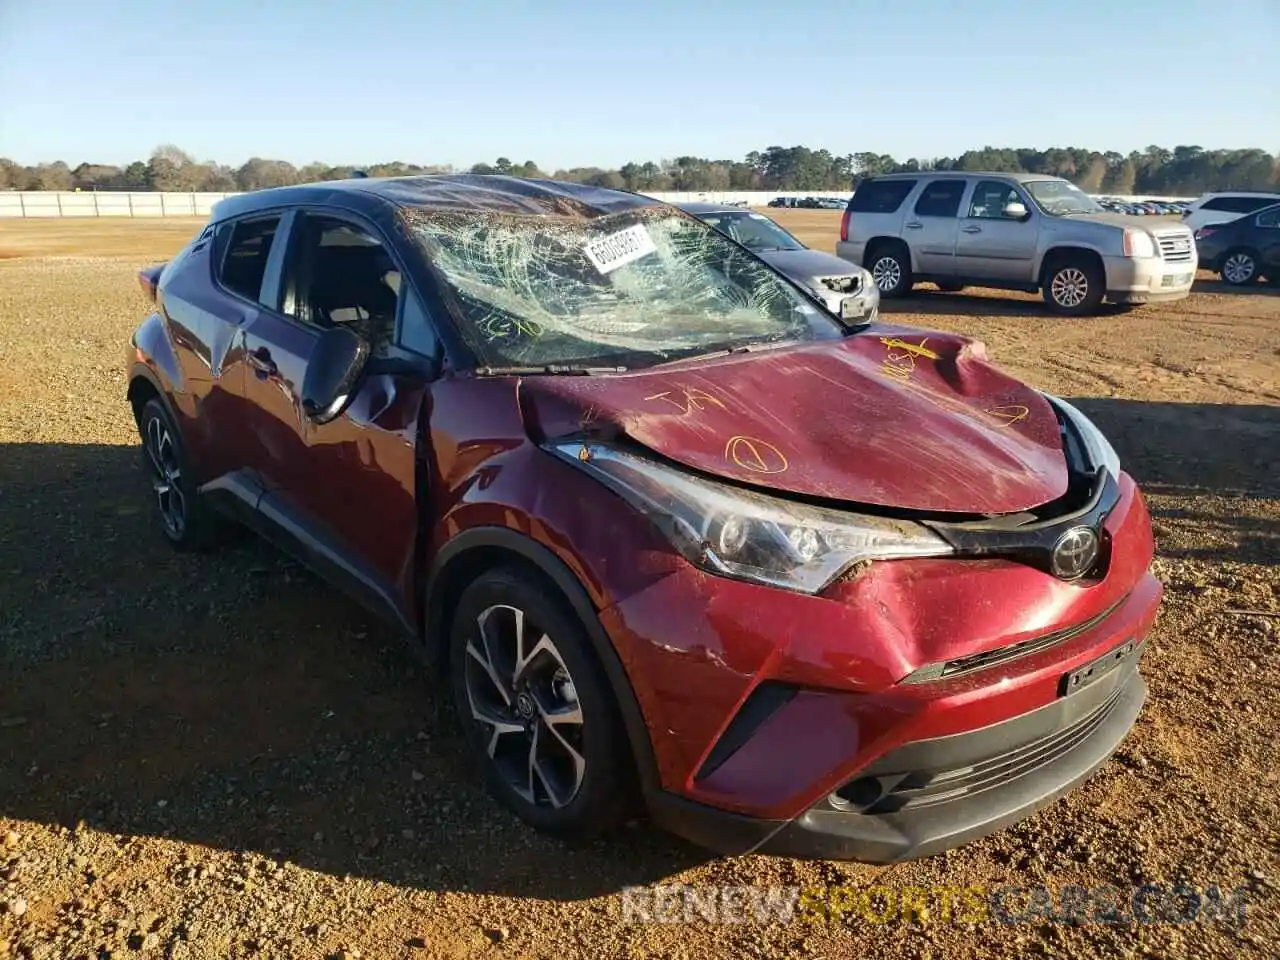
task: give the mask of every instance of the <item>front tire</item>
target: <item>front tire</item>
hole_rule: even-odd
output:
[[[142,406],[138,413],[138,425],[142,443],[144,462],[152,477],[152,487],[163,533],[173,547],[182,551],[207,549],[216,542],[217,520],[200,500],[180,432],[161,400],[154,396]]]
[[[1220,274],[1224,283],[1233,286],[1247,286],[1252,284],[1257,280],[1259,272],[1257,259],[1253,251],[1243,248],[1235,248],[1227,252],[1223,257]]]
[[[453,617],[448,663],[455,706],[470,753],[495,798],[535,828],[569,839],[588,839],[614,829],[627,815],[631,791],[627,749],[618,708],[581,622],[552,598],[547,586],[519,569],[509,568],[486,572],[464,590]]]
[[[1085,316],[1096,312],[1105,295],[1105,275],[1097,263],[1081,256],[1061,256],[1051,261],[1045,268],[1042,286],[1042,295],[1051,312],[1068,316]]]
[[[897,243],[879,245],[874,248],[865,265],[871,273],[883,299],[893,299],[903,297],[911,291],[913,283],[910,256],[905,246]]]

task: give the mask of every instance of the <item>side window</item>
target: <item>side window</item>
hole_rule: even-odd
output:
[[[401,286],[399,267],[380,241],[362,227],[338,218],[309,214],[300,219],[286,268],[282,311],[303,322],[324,328],[347,324],[369,343],[373,353],[382,352],[393,340]]]
[[[401,318],[400,345],[428,357],[439,358],[442,353],[442,348],[434,326],[419,297],[414,292],[406,283],[402,290],[403,310]]]
[[[1251,213],[1273,203],[1274,199],[1270,197],[1242,197],[1238,199],[1240,203],[1239,209],[1241,213]]]
[[[1200,209],[1212,211],[1229,211],[1233,208],[1229,207],[1230,198],[1222,197],[1216,197],[1206,201]]]
[[[916,202],[914,209],[915,214],[919,216],[953,218],[957,216],[961,199],[966,185],[964,180],[947,179],[934,181],[927,184]]]
[[[980,181],[975,187],[967,216],[971,218],[990,219],[1006,219],[1003,212],[1005,207],[1012,203],[1023,203],[1021,196],[1010,184],[997,181]]]
[[[1256,224],[1258,227],[1276,229],[1280,228],[1280,206],[1279,206],[1263,212],[1256,217]]]
[[[893,180],[868,180],[860,183],[849,203],[849,210],[856,213],[895,213],[906,198],[912,191],[918,181],[913,179],[895,179]]]
[[[222,253],[218,271],[219,282],[228,289],[249,300],[259,301],[269,255],[280,217],[273,217],[231,222],[220,227],[220,246]]]

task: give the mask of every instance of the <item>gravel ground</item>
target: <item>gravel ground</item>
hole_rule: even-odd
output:
[[[638,823],[610,841],[573,849],[532,834],[490,802],[469,773],[437,688],[390,631],[293,564],[251,539],[211,556],[175,556],[154,527],[122,379],[123,345],[146,308],[134,279],[137,266],[177,248],[194,223],[0,223],[0,958],[176,957],[441,958],[991,956],[1273,957],[1280,951],[1277,639],[1280,614],[1280,291],[1263,287],[1230,295],[1205,276],[1190,300],[1074,322],[1049,318],[1032,297],[926,292],[891,310],[903,320],[981,336],[997,364],[1077,402],[1107,430],[1150,499],[1158,542],[1157,570],[1169,591],[1144,664],[1152,695],[1121,752],[1082,789],[1018,826],[944,856],[888,868],[756,857],[713,859]],[[624,924],[620,889],[644,884],[932,887],[1159,885],[1179,884],[1246,889],[1244,925],[1202,919],[1188,924],[951,922],[936,905],[910,922],[872,923],[859,913],[833,923]],[[838,215],[805,211],[778,217],[810,243],[831,249]]]

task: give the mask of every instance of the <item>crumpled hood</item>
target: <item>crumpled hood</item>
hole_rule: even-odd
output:
[[[807,249],[802,250],[766,250],[756,251],[758,256],[779,271],[795,280],[805,283],[816,277],[861,275],[863,268],[822,251]]]
[[[1044,397],[986,363],[983,344],[953,335],[882,324],[844,340],[809,343],[616,375],[581,377],[530,377],[521,382],[520,398],[528,426],[536,440],[587,434],[608,440],[620,434],[690,468],[766,489],[841,501],[923,511],[990,514],[1016,512],[1044,504],[1067,492],[1068,474],[1056,416]]]

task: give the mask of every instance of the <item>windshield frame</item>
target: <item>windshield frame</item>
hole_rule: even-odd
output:
[[[831,313],[811,291],[770,264],[753,250],[737,242],[701,218],[674,205],[657,203],[652,206],[612,213],[582,221],[599,226],[615,221],[623,228],[644,220],[680,219],[691,223],[735,255],[753,261],[755,267],[768,273],[772,281],[792,298],[803,317],[803,324],[776,328],[776,336],[734,337],[698,344],[687,349],[659,351],[613,351],[564,359],[518,360],[494,351],[488,344],[449,274],[439,264],[430,237],[429,222],[442,211],[426,208],[402,208],[401,232],[424,265],[464,352],[450,368],[455,372],[476,372],[491,368],[496,375],[505,369],[521,368],[521,375],[541,373],[606,372],[641,369],[712,355],[736,352],[741,348],[793,342],[807,343],[841,339],[864,328],[867,322],[848,322]],[[563,218],[541,215],[521,215],[513,218],[533,224],[546,218],[550,227]],[[483,210],[451,211],[447,215],[482,218],[489,214]],[[807,336],[795,336],[807,327]]]
[[[1046,177],[1041,179],[1021,181],[1022,192],[1030,198],[1040,212],[1047,216],[1058,217],[1104,213],[1108,212],[1097,201],[1076,185],[1063,178]],[[1092,204],[1092,209],[1056,212],[1048,208],[1045,201],[1038,197],[1033,189],[1033,185],[1046,183],[1064,184],[1073,189]]]

